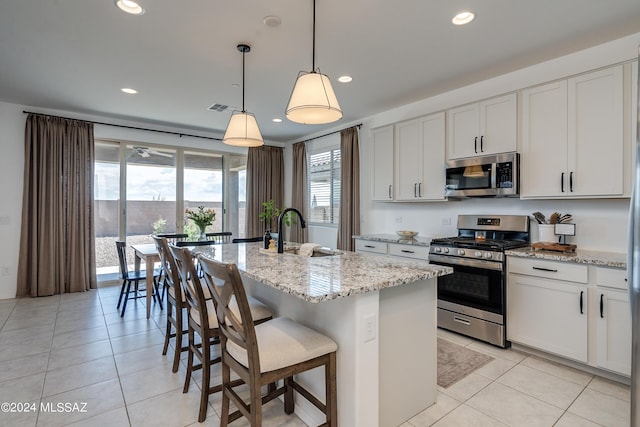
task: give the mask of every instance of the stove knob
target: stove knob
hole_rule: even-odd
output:
[[[445,253],[449,253],[449,248],[444,248],[443,251]]]
[[[440,247],[436,247],[435,249],[434,247],[434,252],[439,253],[441,252],[441,248]]]
[[[483,255],[483,257],[488,259],[492,258],[492,254],[489,252],[485,252]]]
[[[482,256],[482,252],[478,251],[477,250],[474,254],[475,257],[481,258]]]
[[[463,249],[459,249],[458,252],[459,255],[465,255],[465,251]]]

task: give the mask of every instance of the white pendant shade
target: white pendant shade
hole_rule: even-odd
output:
[[[296,80],[286,111],[286,117],[291,121],[304,124],[322,124],[334,122],[342,118],[342,113],[330,81],[326,75],[315,72],[305,73],[301,72]]]
[[[234,146],[254,147],[263,145],[264,143],[261,133],[254,115],[244,111],[234,111],[231,116],[225,133],[223,139],[223,143]]]

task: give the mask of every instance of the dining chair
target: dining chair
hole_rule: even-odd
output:
[[[263,236],[258,236],[260,237],[242,238],[236,238],[232,239],[232,243],[243,243],[258,242],[262,242],[264,238]]]
[[[232,236],[232,232],[227,231],[225,232],[216,232],[206,233],[207,239],[213,241],[217,243],[230,243],[231,241]]]
[[[231,263],[221,263],[199,255],[199,261],[204,274],[204,281],[213,298],[221,344],[222,380],[222,404],[220,427],[224,426],[244,415],[252,427],[262,426],[262,405],[284,394],[284,409],[287,414],[293,413],[295,408],[294,389],[325,414],[326,426],[337,426],[336,365],[337,344],[331,339],[288,318],[281,317],[255,325],[241,277],[236,265]],[[294,375],[322,366],[325,373],[325,404],[294,380]],[[248,404],[234,389],[243,382],[248,385],[250,395]],[[262,387],[283,380],[281,388],[268,387],[266,394],[262,396]],[[231,381],[231,370],[243,381]],[[230,401],[238,409],[229,414]]]
[[[183,336],[188,333],[188,329],[184,329],[183,321],[187,304],[173,256],[169,249],[167,237],[153,236],[160,257],[162,266],[164,273],[164,286],[167,297],[166,303],[167,307],[167,318],[164,344],[162,354],[166,355],[168,350],[170,338],[175,338],[172,371],[174,373],[178,371],[181,352],[188,350],[188,347],[182,345]],[[207,288],[205,298],[211,299]]]
[[[121,318],[123,317],[126,309],[128,299],[146,298],[146,293],[140,293],[139,286],[140,281],[146,282],[146,271],[142,271],[129,270],[126,260],[126,241],[116,241],[116,245],[119,261],[121,279],[123,280],[117,307],[119,309],[122,302]],[[160,270],[155,269],[153,274],[154,290],[152,295],[154,300],[159,304],[162,310],[162,303],[160,298],[158,279],[161,273]],[[133,291],[131,288],[131,283],[135,283]]]
[[[195,268],[193,255],[188,248],[169,245],[169,249],[175,261],[179,278],[181,282],[188,308],[188,347],[187,370],[183,392],[188,392],[192,374],[194,370],[202,369],[201,396],[198,421],[203,422],[206,418],[209,395],[222,389],[221,384],[211,387],[210,383],[211,373],[211,365],[220,362],[220,357],[212,358],[211,345],[219,344],[219,335],[218,324],[213,301],[205,298],[205,290],[210,295],[210,291],[206,286],[202,286]],[[252,298],[247,303],[248,309],[252,315],[252,320],[258,324],[265,322],[273,318],[273,312],[258,300]],[[195,338],[196,333],[200,338],[201,345],[197,345]],[[199,364],[194,365],[194,357],[198,359]]]

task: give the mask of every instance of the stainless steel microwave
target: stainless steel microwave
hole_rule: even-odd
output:
[[[445,196],[453,198],[482,197],[515,197],[519,195],[519,153],[512,152],[489,156],[475,157],[448,161],[446,165]]]

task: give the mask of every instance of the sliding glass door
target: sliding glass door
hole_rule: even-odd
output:
[[[118,260],[115,245],[115,240],[126,240],[128,245],[153,242],[151,235],[155,233],[178,233],[197,234],[197,228],[186,218],[185,209],[197,209],[198,205],[216,210],[216,219],[206,232],[232,231],[233,237],[243,237],[245,225],[244,217],[246,156],[215,153],[173,147],[141,145],[97,140],[96,145],[94,198],[96,233],[96,258],[98,275],[112,273],[111,277],[102,277],[110,281],[118,271]],[[133,263],[133,251],[128,248],[129,263]]]
[[[177,154],[175,149],[154,148],[132,145],[127,145],[126,150],[126,173],[125,177],[126,189],[125,222],[127,244],[153,243],[151,236],[154,232],[176,232],[176,160]]]

